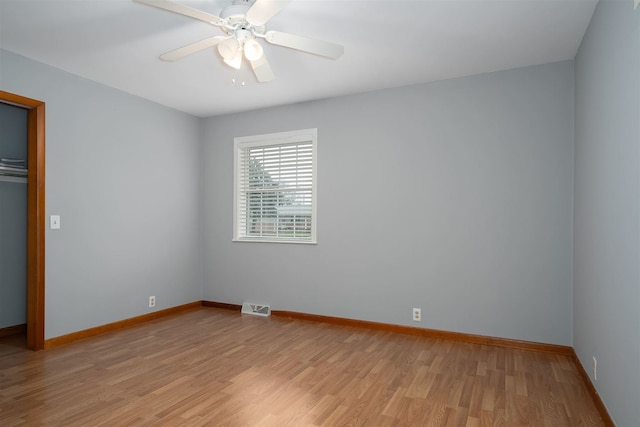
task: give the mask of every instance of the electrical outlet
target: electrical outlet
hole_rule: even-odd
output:
[[[156,299],[155,296],[150,296],[149,298],[149,302],[148,304],[149,308],[155,307],[156,303]]]
[[[413,308],[413,320],[416,321],[421,321],[421,309],[419,308]]]
[[[593,373],[594,381],[597,381],[597,360],[595,356],[593,356]]]

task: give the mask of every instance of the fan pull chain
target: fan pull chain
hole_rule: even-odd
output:
[[[236,79],[234,76],[231,80],[232,84],[233,84],[242,88],[245,87],[246,84],[244,80],[240,81],[236,80]]]

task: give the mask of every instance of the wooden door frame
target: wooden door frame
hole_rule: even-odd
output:
[[[28,111],[28,164],[27,207],[28,211],[27,218],[27,347],[32,350],[44,349],[45,264],[45,102],[24,97],[0,90],[0,103],[8,104],[23,108]]]

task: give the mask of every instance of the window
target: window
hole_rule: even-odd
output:
[[[288,132],[235,138],[234,143],[235,170],[234,185],[234,241],[251,241],[305,243],[316,243],[316,160],[317,128]]]

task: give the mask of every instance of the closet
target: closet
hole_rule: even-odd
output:
[[[27,315],[27,239],[28,201],[27,184],[28,124],[28,110],[14,105],[0,103],[0,333],[19,332],[26,333]]]
[[[26,306],[26,347],[36,351],[45,348],[45,193],[45,102],[0,90],[0,103],[3,107],[0,118],[13,114],[24,114],[21,109],[27,110],[27,164],[28,168],[27,177],[28,182],[24,182],[24,177],[2,174],[3,182],[18,184],[12,181],[22,181],[21,184],[27,187],[27,237]],[[0,121],[0,133],[1,141],[5,141],[4,133],[7,127],[12,127],[13,120]],[[0,270],[0,281],[4,280],[2,270]],[[3,252],[0,248],[0,258]],[[13,107],[6,110],[6,106]],[[0,141],[0,148],[4,144]],[[4,282],[0,282],[0,288]]]

